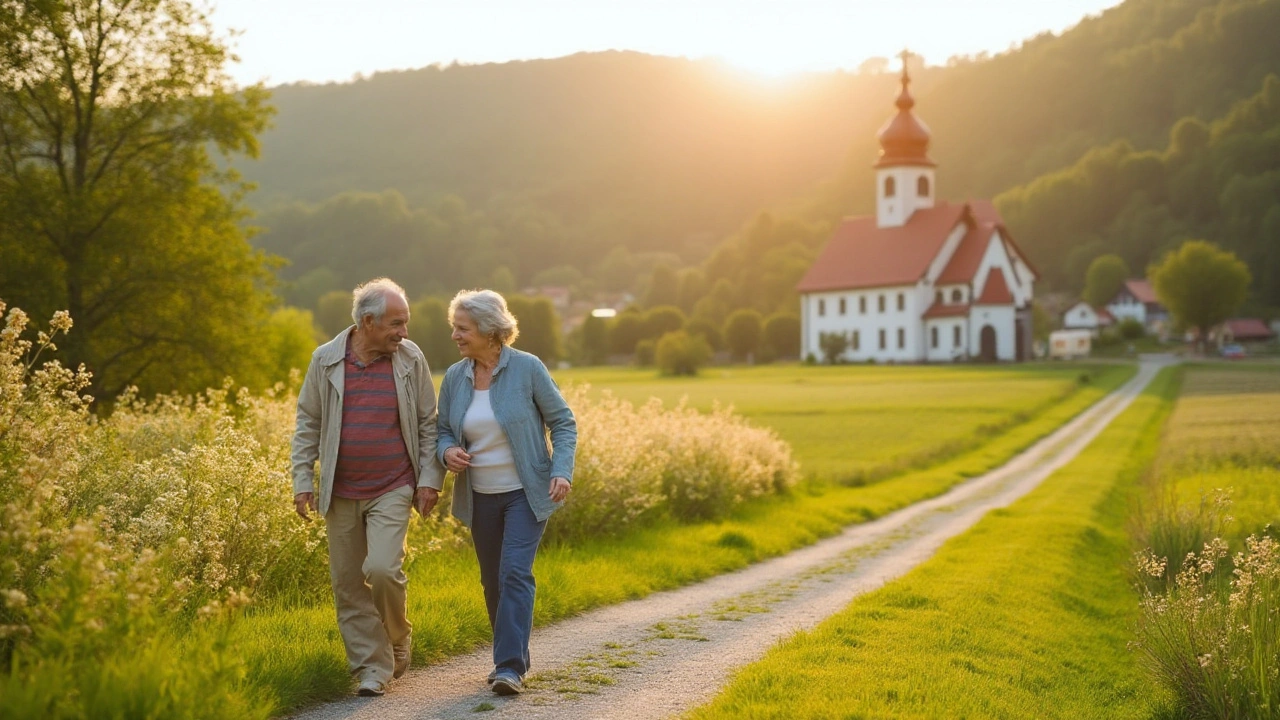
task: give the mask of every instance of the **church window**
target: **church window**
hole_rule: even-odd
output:
[[[953,347],[961,347],[961,326],[957,325],[953,327]]]
[[[905,295],[902,293],[898,293],[897,298],[897,307],[898,311],[903,311],[905,308]]]
[[[884,185],[884,193],[885,197],[890,198],[895,197],[896,193],[896,182],[894,177],[886,177]]]
[[[917,181],[917,193],[919,197],[928,197],[930,191],[929,184],[929,180],[927,176],[920,176]]]
[[[944,304],[944,296],[942,291],[938,290],[936,293],[936,304]]]
[[[818,299],[818,316],[825,316],[825,299]]]
[[[939,335],[938,328],[935,326],[931,328],[931,347],[937,349],[939,340]]]
[[[884,329],[880,329],[878,334],[879,344],[879,349],[884,350],[886,347],[886,332]]]
[[[878,297],[878,312],[884,313],[886,308],[885,297],[882,293]]]
[[[962,294],[961,290],[957,288],[952,290],[951,299],[953,303],[960,303],[962,300]]]
[[[839,300],[839,314],[843,316],[846,314],[846,298],[842,297]]]
[[[852,334],[852,350],[857,352],[860,348],[860,330],[854,330]]]
[[[860,314],[866,314],[866,296],[859,296],[859,310]]]
[[[899,328],[897,332],[898,349],[905,349],[905,328]]]

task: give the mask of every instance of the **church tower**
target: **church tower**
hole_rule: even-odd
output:
[[[935,179],[935,163],[926,155],[930,139],[930,131],[912,112],[915,103],[908,89],[910,81],[907,65],[909,53],[905,50],[902,54],[903,65],[901,81],[902,89],[895,103],[899,111],[879,131],[878,138],[882,148],[879,160],[875,163],[877,191],[876,219],[878,227],[899,227],[905,224],[917,209],[933,207],[936,190]]]

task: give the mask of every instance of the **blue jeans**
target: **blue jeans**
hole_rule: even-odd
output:
[[[532,628],[535,591],[533,563],[546,523],[536,519],[523,490],[516,490],[492,495],[473,492],[473,512],[471,532],[479,563],[488,614],[493,632],[493,656],[496,669],[511,669],[523,678],[530,665],[528,644]]]

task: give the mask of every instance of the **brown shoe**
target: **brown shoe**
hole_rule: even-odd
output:
[[[394,663],[393,678],[398,679],[406,673],[411,663],[412,635],[410,634],[405,636],[402,642],[393,646],[393,653]]]

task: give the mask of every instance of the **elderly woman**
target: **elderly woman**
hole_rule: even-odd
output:
[[[442,463],[458,477],[453,496],[452,513],[471,529],[493,636],[494,671],[488,676],[494,692],[506,696],[522,692],[522,679],[530,665],[528,645],[532,627],[535,586],[532,566],[548,517],[560,506],[570,491],[577,437],[575,418],[542,362],[535,356],[510,347],[518,335],[516,318],[508,311],[504,298],[494,291],[461,291],[452,300],[447,313],[462,360],[449,367],[442,382],[439,403],[437,453]],[[549,430],[551,450],[546,439]]]

